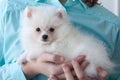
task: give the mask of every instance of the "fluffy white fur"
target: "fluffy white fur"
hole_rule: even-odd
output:
[[[114,64],[110,61],[109,56],[107,52],[106,48],[103,43],[96,39],[92,36],[84,34],[76,29],[75,26],[73,29],[73,27],[68,19],[65,11],[61,9],[51,6],[40,6],[36,7],[27,7],[24,11],[21,16],[21,24],[22,28],[20,34],[21,41],[23,46],[25,50],[25,52],[19,57],[18,62],[18,63],[22,63],[36,58],[41,54],[46,53],[46,52],[60,55],[64,56],[66,60],[70,60],[78,56],[79,55],[86,55],[86,61],[87,59],[90,63],[88,67],[87,67],[85,71],[88,75],[92,77],[96,76],[96,67],[100,66],[105,69],[105,70],[110,71],[113,69]],[[44,35],[48,35],[48,38],[45,42],[42,37]],[[54,28],[54,30],[52,33],[49,29]],[[40,31],[36,31],[36,28],[40,28]]]

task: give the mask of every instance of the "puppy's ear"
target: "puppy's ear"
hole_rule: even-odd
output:
[[[59,10],[58,8],[57,15],[60,19],[63,19],[64,18],[66,14],[65,10],[60,8]]]
[[[26,7],[25,12],[25,16],[30,19],[32,18],[32,11],[33,11],[31,7]]]

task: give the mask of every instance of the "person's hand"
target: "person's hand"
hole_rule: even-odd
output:
[[[62,65],[63,70],[65,74],[66,80],[88,80],[88,78],[86,74],[85,75],[84,71],[89,64],[89,62],[85,60],[85,56],[79,56],[79,57],[73,60],[72,60],[71,64],[72,62],[72,68],[74,69],[71,70],[69,65],[65,64]]]
[[[71,65],[66,63],[63,64],[62,67],[65,74],[66,75],[62,75],[63,79],[61,79],[58,77],[54,75],[53,75],[48,79],[53,80],[106,80],[107,74],[107,72],[103,69],[100,67],[99,67],[96,69],[98,73],[98,74],[97,78],[91,78],[87,76],[84,72],[85,68],[88,66],[89,62],[84,59],[84,56],[79,56],[78,58],[72,61],[72,65],[73,69],[71,69]]]
[[[108,73],[107,75],[107,71],[100,67],[96,67],[98,68],[96,69],[98,74],[98,76],[92,80],[106,80]]]
[[[65,80],[106,80],[106,77],[107,77],[107,72],[103,69],[99,67],[97,68],[98,76],[96,78],[91,78],[89,77],[84,72],[85,67],[87,67],[87,65],[85,65],[85,67],[83,67],[83,70],[82,68],[77,61],[74,61],[74,60],[72,61],[72,65],[74,69],[75,74],[72,72],[72,70],[70,69],[69,65],[65,64],[62,66],[65,74],[66,79]],[[76,75],[75,75],[76,74]]]
[[[60,56],[51,54],[44,53],[46,54],[41,54],[37,59],[26,63],[22,65],[22,68],[24,73],[29,80],[31,78],[38,74],[43,74],[49,77],[51,74],[55,74],[56,75],[63,72],[62,68],[60,64],[62,64],[64,62],[64,58]]]
[[[85,56],[82,55],[77,57],[77,58],[75,58],[75,59],[67,63],[62,64],[62,66],[65,74],[61,74],[61,75],[52,75],[50,77],[49,80],[66,80],[67,79],[67,80],[71,80],[73,76],[73,78],[78,78],[76,77],[76,73],[75,73],[76,70],[78,72],[78,74],[80,73],[79,77],[81,77],[82,78],[84,76],[84,70],[88,66],[89,62],[85,60]],[[75,68],[75,69],[74,68]],[[73,70],[74,69],[74,70]],[[67,75],[66,75],[67,74]]]

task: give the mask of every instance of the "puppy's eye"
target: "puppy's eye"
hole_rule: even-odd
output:
[[[50,32],[54,32],[55,29],[54,28],[50,28],[49,30]]]
[[[36,31],[39,32],[40,30],[39,26],[37,29],[36,27]]]

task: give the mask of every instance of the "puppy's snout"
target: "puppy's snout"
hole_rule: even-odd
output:
[[[48,39],[48,35],[43,35],[42,38],[44,41]]]

